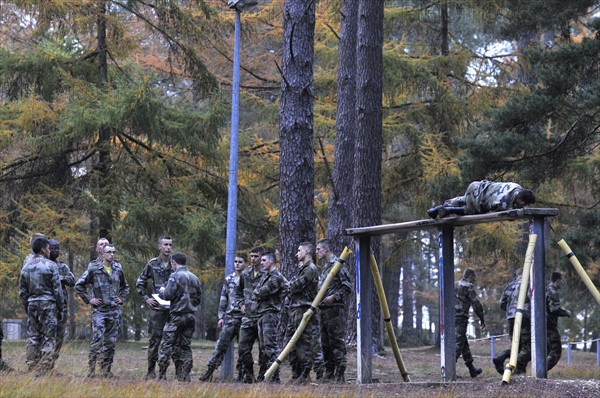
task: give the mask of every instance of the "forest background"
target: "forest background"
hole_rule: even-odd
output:
[[[600,286],[600,3],[596,0],[438,0],[434,1],[262,0],[257,7],[242,13],[241,82],[237,248],[242,252],[257,244],[279,249],[282,272],[292,278],[295,248],[300,241],[332,237],[338,252],[351,242],[343,234],[344,228],[426,218],[425,209],[462,193],[472,180],[515,181],[537,193],[537,207],[559,207],[549,239],[565,238],[596,285]],[[173,235],[176,249],[189,255],[192,270],[201,277],[205,290],[197,336],[216,338],[216,309],[224,271],[234,14],[222,0],[21,0],[0,2],[0,292],[0,318],[25,318],[18,299],[17,279],[33,232],[43,232],[61,243],[63,258],[78,278],[88,265],[96,239],[105,235],[115,242],[132,291],[124,308],[122,338],[142,339],[146,326],[144,305],[132,287],[144,264],[157,254],[155,241],[162,235]],[[438,313],[437,238],[427,231],[386,237],[375,244],[394,325],[401,344],[436,343]],[[526,227],[515,222],[462,228],[456,232],[457,279],[467,266],[478,271],[477,287],[486,312],[487,334],[504,333],[504,317],[497,302],[514,269],[522,265]],[[567,274],[560,300],[575,316],[560,323],[564,338],[582,340],[600,337],[599,309],[556,245],[549,245],[548,268]],[[70,336],[86,336],[90,314],[71,293]],[[382,350],[384,341],[380,316],[374,328],[374,350]],[[354,341],[353,311],[349,311],[348,341]]]

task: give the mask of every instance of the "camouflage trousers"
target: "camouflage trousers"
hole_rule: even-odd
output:
[[[516,370],[525,371],[527,365],[531,359],[531,328],[530,319],[524,317],[521,324],[521,330],[519,344],[519,352],[517,358]],[[511,342],[513,338],[514,325],[515,319],[513,318],[508,319],[508,330]],[[503,360],[510,359],[510,349],[507,349],[498,356]]]
[[[261,315],[258,321],[258,330],[259,352],[261,353],[261,357],[259,357],[259,363],[260,367],[258,377],[259,380],[264,379],[264,375],[273,362],[276,360],[279,353],[278,335],[279,315],[274,312],[268,312]]]
[[[561,337],[557,327],[548,326],[547,331],[547,371],[551,370],[559,361],[561,357],[562,353]]]
[[[57,326],[56,339],[56,343],[54,351],[54,363],[58,359],[66,334],[66,326],[68,319],[68,313],[66,309],[62,311],[62,317],[58,317]]]
[[[318,322],[315,313],[310,319],[303,332],[299,337],[294,347],[289,354],[289,358],[294,374],[300,375],[306,370],[312,369],[314,362],[316,353],[315,348],[315,342],[318,331]],[[303,314],[310,308],[307,306],[303,307],[290,309],[285,336],[285,346],[289,342],[299,326],[303,318]]]
[[[455,320],[456,344],[456,361],[462,355],[464,361],[467,366],[473,363],[473,358],[470,349],[466,333],[467,332],[468,318],[466,317],[456,317]]]
[[[154,371],[157,360],[158,360],[160,344],[163,337],[163,329],[169,317],[169,310],[156,310],[150,308],[148,312],[148,331],[150,338],[149,337],[148,354],[147,356],[148,360],[148,371]]]
[[[238,363],[241,368],[244,375],[253,376],[253,366],[254,364],[252,356],[252,349],[255,342],[259,340],[258,325],[258,318],[243,317],[241,321],[238,343]],[[263,358],[263,352],[259,349],[259,363],[267,362]]]
[[[242,318],[225,317],[225,322],[219,336],[211,357],[208,362],[208,367],[215,369],[221,365],[225,354],[230,344],[237,335],[239,341],[240,327],[242,322]],[[240,368],[241,364],[238,358],[238,369]]]
[[[182,372],[177,374],[177,378],[181,380],[185,379],[189,374],[193,366],[193,358],[190,344],[195,328],[196,319],[194,313],[189,313],[177,314],[171,313],[167,322],[163,330],[163,336],[159,351],[158,364],[160,368],[166,370],[168,367],[171,358],[175,364],[176,372]]]
[[[27,339],[26,360],[29,370],[36,368],[43,372],[52,369],[54,365],[54,352],[56,344],[57,318],[57,308],[55,302],[43,300],[44,301],[32,301],[28,303],[27,318]]]
[[[346,320],[344,308],[339,306],[321,307],[319,311],[320,319],[320,331],[321,345],[325,367],[331,371],[338,367],[343,366],[345,367],[347,363],[346,358],[346,344],[345,340],[346,334]]]
[[[92,339],[90,345],[89,359],[88,363],[90,370],[94,369],[97,361],[100,359],[101,366],[104,372],[109,372],[114,358],[115,347],[118,335],[121,313],[120,308],[113,308],[107,311],[101,311],[97,309],[92,309]]]

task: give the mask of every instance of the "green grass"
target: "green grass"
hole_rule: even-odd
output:
[[[37,378],[25,371],[25,341],[5,341],[3,345],[4,358],[17,371],[0,375],[0,397],[65,397],[116,397],[121,398],[136,397],[275,397],[378,397],[407,396],[426,397],[477,396],[485,392],[485,396],[510,396],[509,391],[500,389],[500,378],[491,365],[489,342],[473,342],[471,346],[477,366],[484,368],[484,373],[476,379],[471,379],[461,359],[457,364],[457,384],[436,385],[440,380],[439,371],[440,353],[435,347],[401,348],[403,358],[414,385],[403,384],[390,349],[385,356],[373,356],[373,377],[379,384],[358,386],[354,383],[356,375],[356,351],[349,350],[348,383],[344,385],[315,385],[297,386],[285,384],[290,377],[290,371],[287,363],[282,364],[282,385],[261,384],[251,385],[218,382],[202,383],[197,380],[205,368],[215,343],[204,341],[193,341],[194,366],[191,384],[174,381],[173,366],[169,368],[167,382],[143,381],[147,366],[146,353],[147,339],[140,342],[120,342],[117,346],[113,368],[116,379],[85,379],[87,368],[88,341],[77,341],[66,343],[56,366],[59,376]],[[563,380],[600,380],[600,369],[596,364],[596,353],[573,352],[572,366],[566,364],[566,349],[560,363],[549,374],[550,381]],[[515,380],[511,388],[520,388],[518,396],[555,396],[551,393],[544,395],[536,395],[541,387],[525,387],[524,380],[536,381],[532,376]],[[497,353],[505,347],[500,341],[496,346]],[[430,386],[425,382],[433,382]]]

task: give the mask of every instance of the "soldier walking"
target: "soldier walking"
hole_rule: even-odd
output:
[[[44,237],[34,240],[32,247],[33,255],[28,258],[21,271],[19,280],[20,300],[27,313],[27,343],[26,360],[29,371],[36,370],[36,376],[43,376],[53,369],[55,358],[54,354],[57,341],[57,329],[58,317],[62,314],[64,302],[59,273],[57,265],[48,259],[50,254],[49,243]]]
[[[476,279],[476,274],[473,269],[467,268],[463,274],[463,278],[459,281],[455,282],[455,319],[456,341],[456,361],[462,355],[464,361],[469,371],[471,377],[476,377],[483,372],[481,368],[475,368],[466,333],[469,316],[469,310],[472,305],[475,314],[480,318],[481,329],[485,328],[483,308],[478,298],[474,288],[474,284]]]
[[[296,257],[298,261],[299,273],[290,283],[288,292],[289,302],[289,314],[285,337],[286,344],[290,341],[296,330],[302,321],[304,313],[310,308],[317,293],[319,274],[318,270],[313,261],[315,254],[315,248],[313,244],[309,242],[304,242],[299,245]],[[295,346],[290,353],[290,363],[292,367],[292,379],[299,383],[311,381],[309,375],[313,365],[316,353],[314,341],[318,332],[318,326],[317,317],[313,315],[310,319],[304,331],[297,341]]]
[[[61,253],[60,248],[60,243],[52,238],[49,242],[50,255],[49,259],[57,264],[63,296],[63,309],[61,313],[58,317],[57,330],[57,342],[54,353],[54,364],[58,358],[66,335],[66,324],[68,320],[68,301],[69,297],[67,287],[74,287],[75,283],[75,277],[68,266],[68,265],[58,260]]]
[[[256,310],[256,302],[252,294],[262,277],[266,273],[261,266],[261,259],[264,249],[260,246],[256,246],[250,249],[251,266],[241,273],[235,293],[235,301],[239,303],[242,318],[239,335],[238,350],[238,364],[242,373],[242,382],[247,383],[254,383],[254,376],[252,350],[254,344],[258,339],[258,314]],[[259,349],[259,363],[264,363],[262,357],[263,353]]]
[[[150,380],[156,378],[155,366],[158,359],[158,353],[163,334],[163,329],[169,317],[169,308],[160,305],[152,295],[159,293],[161,287],[165,287],[170,276],[173,272],[171,261],[171,252],[173,244],[173,239],[169,236],[161,236],[158,241],[159,256],[150,260],[143,269],[136,282],[136,289],[139,295],[143,297],[148,307],[148,328],[150,337],[148,348],[148,366],[145,380]],[[149,289],[148,282],[150,279],[152,282]],[[175,364],[176,368],[179,364]]]
[[[87,377],[95,377],[95,363],[100,359],[100,363],[103,377],[110,378],[114,377],[111,371],[121,315],[121,307],[124,303],[129,293],[129,286],[125,278],[122,265],[115,260],[116,248],[107,243],[100,246],[102,251],[101,258],[93,261],[89,264],[87,269],[78,280],[75,286],[76,292],[85,303],[91,305],[92,311],[92,336],[89,355]]]
[[[338,273],[332,280],[319,307],[320,336],[325,368],[325,380],[343,382],[345,381],[345,372],[347,364],[345,339],[346,335],[346,323],[345,306],[346,300],[352,292],[352,283],[347,268],[341,267]],[[338,259],[332,252],[332,246],[329,239],[323,239],[317,242],[316,253],[322,268],[318,285],[319,290]]]
[[[287,289],[287,281],[276,267],[275,260],[275,253],[271,252],[265,252],[261,258],[261,265],[265,273],[254,290],[252,296],[257,305],[257,312],[259,316],[258,323],[258,330],[259,350],[261,354],[259,367],[258,381],[264,381],[264,376],[267,370],[277,358],[279,352],[278,333],[279,315],[282,309],[282,305]],[[268,382],[280,383],[279,368]]]
[[[175,270],[169,278],[166,287],[160,289],[159,298],[170,301],[170,307],[169,318],[164,328],[162,341],[160,347],[158,360],[159,370],[159,380],[166,380],[166,374],[171,357],[176,364],[180,363],[180,368],[176,367],[176,380],[189,382],[191,370],[193,366],[193,359],[190,344],[195,329],[197,308],[201,301],[201,287],[199,279],[188,270],[186,256],[182,253],[175,253],[172,257],[172,264]]]
[[[518,350],[517,362],[514,374],[522,374],[526,372],[526,367],[531,358],[531,332],[530,309],[530,299],[527,294],[522,312],[523,317],[522,319],[519,345]],[[514,280],[509,283],[505,288],[501,297],[500,304],[500,308],[506,312],[506,317],[508,324],[508,331],[511,341],[513,337],[514,324],[517,311],[518,298],[522,276],[522,268],[517,268],[514,273]],[[503,375],[504,371],[504,362],[510,358],[510,349],[507,349],[497,356],[493,358],[493,363],[498,373]]]
[[[560,303],[559,291],[562,287],[563,283],[563,277],[561,272],[553,272],[551,275],[551,283],[547,286],[546,295],[547,327],[547,345],[548,349],[547,364],[547,371],[551,370],[560,360],[562,352],[561,337],[558,328],[558,317],[570,317],[571,315],[570,311],[561,308]]]
[[[239,338],[240,327],[242,322],[241,301],[235,301],[235,293],[241,274],[247,267],[247,256],[243,253],[239,253],[235,256],[234,263],[234,272],[225,277],[221,293],[218,310],[218,321],[217,326],[221,330],[214,350],[208,362],[207,369],[200,377],[200,381],[211,381],[214,370],[220,366],[230,343],[237,337]],[[242,372],[241,364],[238,357],[238,382],[242,381]]]

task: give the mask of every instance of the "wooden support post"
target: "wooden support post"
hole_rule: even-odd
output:
[[[534,254],[532,277],[530,285],[531,291],[531,329],[532,375],[538,378],[547,378],[547,339],[546,314],[545,253],[545,217],[533,217],[533,233],[538,236],[536,243]]]
[[[441,253],[439,274],[440,304],[440,315],[441,377],[443,382],[455,381],[456,377],[456,346],[455,323],[455,313],[454,304],[455,300],[454,285],[454,256],[453,235],[454,227],[451,225],[444,225],[441,227],[440,240]]]
[[[370,268],[370,258],[371,254],[370,243],[371,239],[369,235],[359,235],[356,251],[356,310],[357,332],[357,384],[363,384],[372,383],[372,314],[371,310],[372,304],[372,285],[373,283]]]

